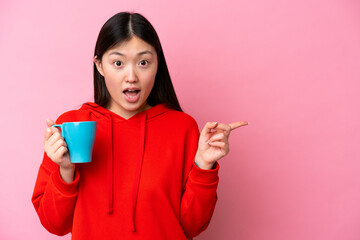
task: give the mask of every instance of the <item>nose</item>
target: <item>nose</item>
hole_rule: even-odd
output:
[[[135,70],[137,70],[134,67],[130,65],[128,68],[126,79],[127,82],[132,83],[137,82],[137,75]]]

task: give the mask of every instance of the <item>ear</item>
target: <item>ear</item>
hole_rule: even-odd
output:
[[[103,76],[104,76],[103,71],[101,60],[98,59],[96,55],[94,58],[94,62],[96,66],[99,73]]]

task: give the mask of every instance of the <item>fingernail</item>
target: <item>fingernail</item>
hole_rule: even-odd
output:
[[[217,125],[217,122],[213,122],[214,125]]]
[[[46,130],[47,132],[51,132],[50,128],[47,128]]]

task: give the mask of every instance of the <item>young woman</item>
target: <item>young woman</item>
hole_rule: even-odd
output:
[[[97,130],[91,163],[75,164],[71,163],[66,144],[52,120],[47,120],[48,127],[45,132],[44,155],[33,194],[32,201],[42,224],[48,231],[57,235],[62,235],[72,232],[72,239],[185,239],[193,237],[205,230],[212,216],[217,198],[218,173],[219,167],[217,161],[229,152],[228,138],[231,130],[247,124],[247,122],[239,122],[228,124],[207,122],[200,135],[196,121],[190,116],[182,112],[173,88],[159,39],[152,25],[141,14],[122,12],[110,18],[101,29],[96,44],[94,58],[94,93],[95,103],[84,103],[81,108],[64,113],[57,119],[56,123],[79,121],[97,121]]]

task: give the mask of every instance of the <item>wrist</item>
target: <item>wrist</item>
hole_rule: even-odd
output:
[[[213,168],[214,164],[215,163],[208,163],[202,160],[200,157],[196,156],[195,158],[195,162],[196,166],[204,170],[211,170]]]
[[[75,166],[67,167],[65,168],[60,166],[59,169],[60,175],[63,180],[67,183],[70,183],[74,181],[75,170]]]

